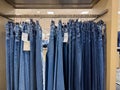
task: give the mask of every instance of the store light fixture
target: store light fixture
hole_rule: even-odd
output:
[[[81,12],[81,14],[88,14],[90,12],[88,11],[85,11]]]
[[[54,13],[55,12],[49,11],[48,10],[47,14],[53,15]]]
[[[118,11],[118,14],[120,14],[120,11]]]
[[[38,14],[40,14],[40,11],[37,11]]]

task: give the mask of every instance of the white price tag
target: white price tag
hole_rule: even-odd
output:
[[[68,42],[68,33],[64,33],[64,41],[62,42]]]
[[[28,39],[28,33],[22,33],[22,39],[23,41],[27,41]]]
[[[23,50],[26,51],[30,51],[30,41],[24,41],[24,45]]]

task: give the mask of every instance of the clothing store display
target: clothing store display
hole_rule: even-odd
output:
[[[31,20],[30,23],[23,22],[22,24],[17,24],[19,23],[14,24],[13,22],[8,22],[6,25],[6,60],[6,64],[7,82],[7,90],[43,90],[43,83],[42,66],[42,58],[41,54],[42,42],[42,31],[40,26],[38,22],[36,22],[36,23]]]
[[[89,21],[84,21],[84,22],[76,20],[70,20],[65,24],[66,23],[63,24],[61,20],[58,22],[57,27],[54,21],[51,21],[50,30],[50,35],[49,40],[42,40],[42,29],[40,26],[38,21],[34,22],[33,20],[30,20],[30,23],[26,22],[20,23],[22,24],[10,22],[9,21],[6,25],[6,62],[7,90],[105,90],[105,82],[106,60],[106,27],[105,23],[101,20],[97,22]],[[42,54],[43,49],[42,49],[45,44],[45,48],[47,48],[46,60],[43,60],[43,52]]]
[[[105,62],[106,64],[105,57],[106,36],[105,31],[105,25],[103,21],[100,21],[97,23],[90,21],[85,22],[81,22],[70,20],[66,25],[61,23],[61,21],[58,23],[57,30],[55,24],[52,20],[50,34],[50,40],[49,40],[47,56],[46,63],[46,90],[105,90]]]

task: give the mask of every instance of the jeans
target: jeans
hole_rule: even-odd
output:
[[[71,58],[72,52],[72,31],[71,27],[72,25],[72,21],[69,21],[68,28],[68,45],[69,43],[68,47],[69,51],[68,49],[68,62],[69,60],[68,65],[69,65],[68,74],[69,72],[68,77],[68,90],[72,90],[72,89],[71,86],[72,88],[71,82],[72,74],[74,73],[71,72],[72,68],[71,70],[72,64],[71,66],[72,62],[71,63],[72,59],[72,56]]]
[[[35,65],[36,67],[36,63],[35,59],[36,55],[35,56],[36,52],[35,54],[36,50],[36,35],[35,24],[31,19],[30,26],[30,51],[31,49],[30,54],[30,90],[36,90],[36,68]]]
[[[24,45],[24,41],[21,40],[21,45],[20,58],[20,70],[19,83],[19,90],[28,90],[30,87],[30,83],[29,85],[30,80],[29,71],[29,51],[24,51],[23,49]],[[24,33],[30,34],[29,33],[28,29],[29,31],[28,24],[26,23],[22,23],[22,28],[23,26],[22,31]]]
[[[69,68],[68,61],[69,63],[68,58],[68,42],[63,42],[63,62],[64,76],[64,80],[65,86],[65,90],[68,90],[68,72]],[[63,31],[63,36],[64,38],[64,33],[68,33],[68,30],[66,26],[64,26]]]
[[[9,21],[6,25],[6,72],[7,86],[7,90],[11,90],[10,79],[10,29],[9,28],[10,24]]]
[[[91,21],[79,22],[78,20],[74,21],[75,20],[68,20],[70,21],[66,24],[62,25],[62,23],[60,20],[57,27],[56,28],[55,23],[53,20],[51,23],[50,37],[48,47],[48,51],[46,57],[45,89],[46,90],[105,90],[105,85],[106,57],[106,27],[103,21],[95,22]],[[7,90],[43,90],[43,80],[44,76],[43,71],[42,44],[42,30],[38,22],[39,21],[34,22],[30,19],[30,23],[24,22],[21,24],[9,22],[6,25],[6,68]],[[24,42],[26,41],[21,40],[22,38],[22,33],[27,33],[28,35],[28,41],[30,41],[30,51],[26,51],[22,49],[24,49]],[[68,41],[64,42],[67,34],[64,33],[68,33]]]
[[[37,82],[36,80],[37,84],[36,82],[37,88],[37,90],[43,90],[43,78],[42,65],[42,58],[41,54],[42,40],[42,32],[41,27],[40,27],[38,22],[36,22],[36,78]]]
[[[81,23],[76,22],[76,32],[75,39],[76,37],[75,46],[75,54],[74,67],[74,90],[82,90],[81,87],[81,72],[82,66],[81,68],[82,60],[82,54],[81,50],[82,52],[81,44],[82,46],[81,42],[82,44],[81,39],[81,35],[79,27],[81,26]]]
[[[14,88],[14,38],[15,40],[14,35],[14,27],[13,29],[14,25],[13,23],[10,23],[10,84],[11,88],[10,86],[11,90],[15,89]]]
[[[24,65],[25,69],[24,67],[25,71],[25,90],[30,90],[30,51],[24,51],[25,59],[24,57],[25,62],[24,60],[25,64],[24,62],[25,67]],[[28,41],[29,39],[29,33],[30,33],[29,29],[30,31],[29,24],[25,23],[24,30],[26,34],[27,32],[28,36]]]
[[[21,39],[21,43],[20,54],[20,69],[19,76],[20,74],[19,79],[19,90],[26,90],[25,81],[25,52],[23,50],[23,45],[24,43]],[[25,27],[25,23],[22,23],[22,27]],[[25,32],[24,29],[25,28],[22,28],[22,32]]]
[[[20,44],[21,40],[21,29],[17,23],[14,29],[15,33],[15,39],[14,46],[15,44],[14,49],[14,90],[19,90],[19,74],[20,60],[20,46],[21,42]]]
[[[48,50],[47,54],[48,58],[47,56],[48,59],[46,60],[47,64],[46,66],[47,70],[47,72],[46,70],[47,74],[46,79],[47,79],[46,83],[47,87],[46,85],[46,90],[53,90],[54,76],[54,70],[55,56],[55,26],[53,20],[51,24],[50,36],[50,40],[48,41],[50,41],[48,45]],[[49,81],[48,82],[48,80],[49,80]]]
[[[62,30],[62,24],[60,20],[59,22],[58,30],[57,34],[58,34],[57,40],[58,44],[57,42],[58,56],[57,58],[58,62],[57,66],[58,64],[57,69],[57,79],[56,86],[56,90],[64,90],[65,89],[64,84],[64,79],[63,66],[63,56],[62,51],[63,53],[62,49],[63,45]]]

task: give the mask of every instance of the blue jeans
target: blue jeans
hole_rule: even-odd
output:
[[[50,38],[48,46],[48,49],[46,63],[47,61],[46,68],[47,68],[46,73],[47,74],[46,77],[47,81],[46,79],[46,90],[53,90],[54,76],[54,70],[55,56],[55,26],[53,21],[52,20],[50,34]]]
[[[65,90],[68,90],[68,72],[69,68],[68,61],[69,63],[68,58],[68,49],[69,51],[68,46],[68,42],[63,42],[63,62],[64,76],[64,80],[65,86]],[[68,30],[66,26],[64,26],[63,29],[63,39],[64,37],[64,33],[68,33]]]
[[[82,29],[78,29],[81,27],[81,23],[77,22],[76,23],[76,35],[75,48],[75,53],[74,66],[74,85],[73,83],[74,87],[74,90],[82,90],[81,87],[81,82],[82,84],[81,79],[81,72],[82,66],[81,68],[82,64],[82,49],[81,46],[82,46],[81,42],[82,44],[81,39],[81,31],[80,30]]]
[[[10,79],[10,25],[9,21],[6,25],[6,72],[7,86],[7,90],[11,90]]]
[[[20,48],[21,42],[20,44],[21,40],[21,29],[17,23],[14,29],[15,31],[15,39],[14,46],[15,44],[14,49],[14,90],[19,90],[19,74],[20,60]]]
[[[14,25],[13,23],[10,23],[10,84],[11,88],[10,86],[11,90],[15,89],[14,88],[14,39],[15,41],[14,32],[14,27],[13,29]]]
[[[62,31],[62,23],[60,20],[59,22],[58,28],[57,31],[58,29],[57,34],[57,48],[56,48],[58,51],[56,59],[57,61],[57,68],[56,77],[56,81],[55,90],[64,90],[65,89],[64,82],[64,78],[63,65],[63,52],[62,54],[63,50],[62,52],[63,48],[62,50],[63,46],[63,42]]]
[[[37,90],[43,90],[43,78],[42,65],[42,59],[41,52],[42,48],[41,50],[42,46],[42,32],[41,27],[40,27],[38,22],[36,22],[36,78],[37,82],[36,80],[37,84],[36,82],[37,88]]]
[[[37,85],[36,84],[36,63],[35,59],[36,55],[36,35],[35,24],[31,19],[30,26],[30,51],[31,49],[30,54],[30,90],[36,90],[37,86],[36,88]]]

